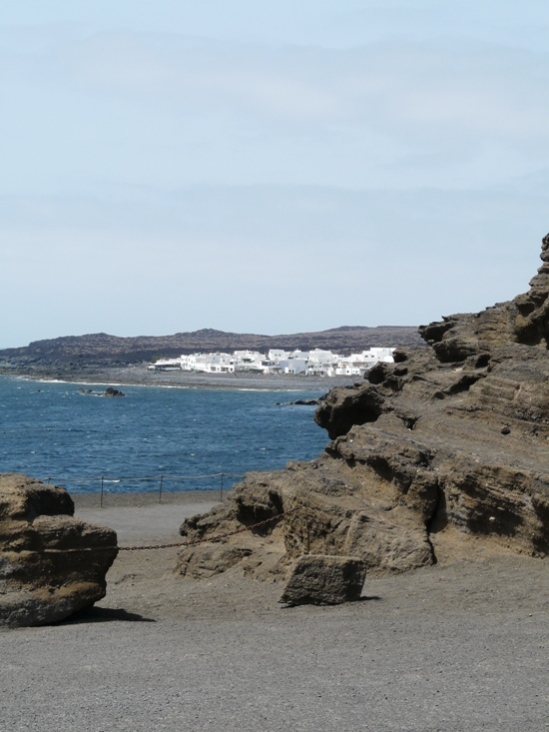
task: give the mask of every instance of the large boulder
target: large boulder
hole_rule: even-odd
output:
[[[23,475],[13,474],[0,474],[0,625],[11,627],[40,625],[58,621],[100,600],[106,593],[106,574],[118,552],[116,534],[113,530],[92,525],[74,518],[74,503],[65,489],[45,484]]]
[[[294,564],[284,591],[279,601],[289,605],[311,604],[322,605],[333,605],[356,600],[360,598],[366,575],[366,565],[360,558],[354,557],[322,555],[302,555]]]

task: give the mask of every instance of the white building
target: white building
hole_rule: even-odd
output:
[[[266,355],[255,351],[243,350],[245,351],[234,351],[235,367],[235,371],[250,372],[258,372],[265,373],[267,368],[264,362],[266,359]]]
[[[225,353],[198,353],[187,355],[182,355],[177,359],[161,359],[147,368],[158,370],[171,371],[179,369],[205,373],[234,373],[239,372],[266,373],[276,373],[311,376],[360,376],[379,362],[392,362],[394,349],[376,347],[345,357],[323,349],[314,349],[310,351],[295,350],[290,352],[280,349],[270,349],[267,355],[256,351],[244,350],[235,351],[231,354]]]
[[[288,357],[290,352],[280,349],[270,349],[267,355],[267,359],[276,363],[277,362]]]
[[[158,359],[155,363],[148,366],[148,370],[171,371],[176,371],[181,369],[181,361],[178,357],[173,359]]]
[[[378,348],[380,347],[367,350],[357,354],[352,354],[347,357],[341,357],[335,370],[335,375],[362,375],[371,368],[378,362],[393,362],[393,348]]]

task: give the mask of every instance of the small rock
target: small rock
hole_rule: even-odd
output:
[[[106,397],[124,397],[125,395],[123,392],[112,387],[108,387],[105,392],[104,395]]]
[[[355,557],[324,555],[302,555],[292,567],[289,579],[279,602],[291,605],[307,604],[330,605],[351,601],[358,600],[361,594],[366,574],[366,565],[362,559]]]

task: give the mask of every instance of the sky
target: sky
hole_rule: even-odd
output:
[[[274,335],[353,325],[419,325],[456,312],[476,311],[525,291],[539,264],[540,240],[549,230],[549,6],[545,1],[455,0],[153,0],[9,0],[0,8],[0,152],[3,174],[0,179],[0,348],[18,347],[40,339],[99,332],[122,336],[161,335],[207,328]]]

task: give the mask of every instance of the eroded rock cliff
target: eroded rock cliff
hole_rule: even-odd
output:
[[[364,559],[370,573],[404,571],[463,553],[473,555],[478,551],[519,552],[546,557],[549,545],[549,234],[543,241],[541,257],[543,262],[527,293],[476,314],[458,314],[420,328],[420,334],[431,348],[396,352],[394,365],[381,364],[370,371],[365,382],[350,389],[337,387],[325,397],[316,413],[317,423],[326,429],[332,441],[322,455],[311,463],[289,464],[284,471],[250,474],[234,489],[226,506],[184,522],[180,532],[191,540],[207,539],[273,518],[255,530],[225,538],[225,544],[243,550],[230,555],[257,577],[279,576],[291,560],[303,553],[351,555]],[[200,576],[200,552],[208,553],[208,543],[183,550],[179,569],[184,575],[189,551],[193,553],[193,576]]]

